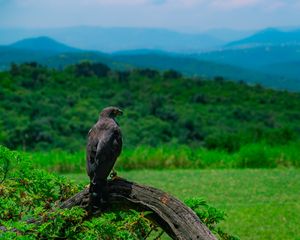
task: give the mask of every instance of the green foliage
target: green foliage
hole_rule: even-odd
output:
[[[272,145],[262,142],[254,144],[248,144],[241,147],[238,151],[231,153],[220,150],[208,150],[204,148],[192,148],[186,145],[161,145],[156,147],[152,147],[141,145],[135,148],[124,149],[116,164],[116,168],[121,170],[144,169],[173,169],[180,168],[184,169],[205,168],[218,169],[229,168],[258,168],[293,167],[300,168],[300,156],[299,152],[300,146],[300,142],[296,141],[283,145]],[[31,159],[35,167],[45,169],[52,172],[71,173],[78,172],[85,172],[85,151],[80,151],[71,153],[64,151],[58,151],[55,150],[47,152],[31,152],[25,153],[28,158]]]
[[[0,231],[0,235],[1,239],[9,239],[13,238],[24,239],[106,239],[142,239],[150,230],[150,221],[145,217],[148,213],[144,212],[140,213],[132,210],[128,212],[120,211],[116,211],[104,214],[99,218],[95,218],[90,221],[87,218],[87,214],[83,209],[76,207],[69,209],[62,209],[58,208],[60,202],[65,200],[74,194],[79,190],[78,186],[62,177],[45,172],[45,171],[33,169],[30,161],[23,159],[17,152],[12,152],[2,146],[0,147],[1,167],[0,169],[2,176],[5,169],[6,159],[14,168],[10,169],[10,174],[5,176],[0,185],[0,225],[10,231]],[[38,223],[26,224],[27,219],[37,219]],[[17,229],[17,232],[12,232],[13,229]]]
[[[220,237],[220,239],[229,240],[237,240],[240,239],[236,237],[228,234],[223,231],[218,225],[221,221],[225,220],[225,213],[207,204],[203,199],[197,198],[192,198],[185,201],[185,202],[197,215],[202,221],[209,229]]]
[[[15,172],[15,169],[21,169],[27,165],[27,161],[26,160],[22,161],[24,160],[21,161],[21,157],[19,153],[15,151],[11,151],[5,147],[1,145],[0,146],[0,184],[4,183],[4,180],[5,182],[7,178],[11,178]]]
[[[75,65],[74,68],[75,68],[74,70],[77,77],[89,77],[93,76],[102,77],[106,77],[108,74],[110,70],[111,69],[107,66],[103,64],[99,63],[82,62],[80,63]]]
[[[118,120],[123,131],[125,148],[131,148],[142,145],[158,146],[164,144],[182,144],[194,147],[205,147],[209,149],[231,152],[237,152],[242,146],[263,141],[271,145],[285,145],[300,138],[300,115],[299,111],[300,99],[300,94],[266,89],[261,87],[225,81],[220,77],[216,77],[214,81],[209,81],[204,78],[184,78],[178,72],[171,70],[163,73],[149,69],[139,69],[128,71],[114,71],[100,63],[83,62],[62,70],[56,70],[47,68],[34,63],[30,63],[12,66],[10,71],[0,73],[0,143],[14,149],[47,151],[51,149],[61,149],[69,151],[78,151],[83,149],[85,145],[87,132],[98,119],[99,112],[104,106],[115,105],[122,107],[125,114]]]
[[[177,79],[182,77],[182,74],[180,72],[173,70],[168,70],[164,72],[163,75],[164,79]]]
[[[225,150],[229,152],[234,152],[239,150],[240,146],[241,143],[239,138],[236,134],[221,133],[217,134],[208,136],[205,143],[205,147],[209,149],[221,149]]]
[[[53,150],[53,151],[44,152],[40,152],[24,153],[24,154],[27,158],[31,160],[32,164],[36,167],[42,169],[47,170],[51,172],[57,172],[61,173],[68,172],[84,172],[85,170],[86,153],[83,151],[75,152],[71,153],[66,151],[57,150]]]
[[[265,150],[262,146],[256,145],[251,145],[253,146],[248,146],[248,148],[242,148],[240,152],[240,157],[238,163],[239,166],[243,168],[255,168],[264,167],[268,168],[276,166],[276,162],[271,159],[271,158],[267,156],[266,149]]]

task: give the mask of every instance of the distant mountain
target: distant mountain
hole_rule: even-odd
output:
[[[221,40],[228,43],[228,42],[235,41],[238,39],[242,39],[250,36],[256,32],[253,30],[239,30],[223,28],[219,28],[221,29],[213,29],[207,30],[204,32],[203,33]]]
[[[42,62],[51,57],[55,56],[60,53],[73,53],[80,52],[80,50],[73,48],[47,37],[38,37],[36,38],[30,38],[21,40],[9,45],[4,46],[0,46],[0,70],[7,69],[12,62],[17,63],[29,62],[31,61]]]
[[[277,45],[288,45],[292,44],[293,45],[295,44],[300,45],[300,30],[286,31],[281,31],[273,28],[269,28],[259,32],[249,37],[236,41],[227,44],[226,47],[251,47]]]
[[[6,44],[24,38],[29,38],[40,36],[47,36],[74,47],[87,50],[94,50],[106,52],[111,52],[127,50],[142,49],[161,50],[175,52],[196,52],[204,50],[211,49],[222,46],[225,42],[207,34],[193,34],[181,33],[164,29],[146,28],[121,28],[83,27],[70,27],[66,28],[44,29],[0,29],[0,44]]]
[[[37,51],[30,50],[26,49],[21,49],[8,46],[0,46],[0,70],[8,68],[9,66],[12,62],[16,63],[20,63],[34,61],[39,62],[43,60],[52,56],[57,55],[57,52]]]
[[[129,65],[144,68],[152,68],[160,70],[174,69],[186,75],[193,76],[199,76],[211,78],[218,76],[237,81],[243,81],[252,84],[258,83],[268,87],[280,89],[285,89],[295,91],[300,91],[300,83],[299,78],[293,78],[278,76],[275,74],[271,74],[267,72],[260,71],[259,69],[255,70],[234,66],[226,64],[216,63],[212,61],[197,60],[186,55],[164,55],[160,54],[132,55],[124,55],[114,56],[114,59],[118,62],[128,63]]]
[[[43,65],[45,65],[56,68],[63,68],[69,65],[76,64],[83,61],[99,62],[103,63],[107,65],[111,68],[117,70],[126,70],[134,68],[133,66],[125,62],[120,62],[113,58],[111,55],[98,52],[74,52],[72,53],[63,53],[45,58],[40,60],[39,62]]]
[[[27,50],[36,51],[53,52],[57,53],[62,52],[76,52],[80,51],[80,50],[73,48],[59,42],[48,37],[39,37],[35,38],[29,38],[18,41],[10,45],[9,46],[16,49],[20,49]]]
[[[112,55],[142,55],[151,54],[155,54],[160,55],[158,54],[165,55],[177,55],[177,53],[162,51],[164,50],[159,50],[143,49],[134,49],[136,50],[131,50],[117,51],[112,53]],[[181,53],[180,55],[182,55]]]
[[[261,67],[260,71],[267,73],[272,74],[279,76],[280,76],[283,78],[291,78],[298,79],[298,82],[300,82],[300,60],[297,61],[285,62],[276,63],[267,65]]]
[[[196,53],[202,51],[209,51],[222,48],[240,48],[264,46],[268,45],[295,44],[300,44],[300,29],[292,28],[287,28],[282,30],[271,28],[253,34],[255,31],[249,31],[226,29],[213,29],[200,33],[182,33],[165,29],[151,28],[137,28],[115,27],[109,28],[99,27],[84,26],[80,27],[53,28],[49,29],[24,29],[0,28],[0,44],[6,45],[24,38],[35,38],[41,36],[47,36],[65,44],[79,49],[100,51],[105,52],[128,51],[138,49],[153,50],[182,53]]]
[[[121,70],[126,70],[138,67],[143,68],[152,68],[160,70],[174,69],[186,75],[193,76],[200,76],[212,78],[216,76],[222,76],[226,79],[230,79],[238,81],[242,80],[249,83],[259,83],[266,86],[276,88],[294,90],[300,90],[300,83],[299,78],[296,73],[297,68],[293,68],[293,75],[284,75],[284,71],[279,73],[268,71],[270,64],[278,64],[282,61],[289,62],[291,61],[292,52],[295,56],[294,61],[298,59],[297,51],[294,49],[290,49],[291,54],[286,55],[290,57],[286,59],[280,56],[287,52],[287,49],[274,49],[270,48],[271,55],[266,54],[266,49],[256,48],[245,51],[239,50],[231,50],[221,51],[196,55],[178,54],[146,49],[130,51],[125,51],[113,54],[109,54],[93,51],[81,51],[67,46],[49,38],[37,38],[35,39],[27,39],[8,46],[4,46],[0,47],[0,69],[7,69],[12,62],[19,63],[33,61],[39,62],[41,64],[57,68],[63,68],[68,65],[77,63],[84,60],[104,63],[114,69]],[[279,56],[276,63],[274,56]],[[248,52],[250,54],[247,58]],[[230,60],[228,64],[227,60]]]
[[[251,69],[260,69],[263,65],[278,64],[282,62],[289,62],[300,61],[300,44],[298,45],[284,45],[264,46],[249,48],[241,48],[227,49],[194,55],[201,60],[211,61],[223,64],[227,64]]]

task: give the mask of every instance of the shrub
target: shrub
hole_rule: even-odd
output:
[[[267,150],[265,146],[261,144],[253,144],[243,148],[239,151],[239,157],[237,163],[238,167],[245,168],[271,168],[276,167],[276,162],[268,154]]]
[[[225,220],[226,216],[224,212],[219,210],[214,207],[210,206],[206,201],[200,198],[193,198],[185,201],[185,202],[197,215],[202,221],[214,234],[219,236],[220,239],[229,240],[237,240],[240,238],[236,237],[224,232],[218,225],[221,221]]]
[[[205,140],[205,147],[209,149],[215,149],[224,150],[230,153],[239,150],[241,142],[238,134],[220,133],[218,134],[213,134],[208,136]]]
[[[182,74],[180,72],[173,70],[168,70],[163,73],[163,78],[166,79],[178,79],[182,77]]]
[[[75,65],[75,72],[76,76],[81,77],[89,77],[94,75],[98,77],[103,77],[107,76],[110,70],[110,69],[107,65],[100,63],[91,63],[87,61],[85,61]]]

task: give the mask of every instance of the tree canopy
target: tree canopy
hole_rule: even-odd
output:
[[[220,75],[212,80],[200,78],[187,78],[173,70],[162,72],[149,69],[136,69],[129,71],[114,71],[105,65],[100,63],[83,62],[60,70],[54,70],[35,63],[28,63],[19,65],[13,64],[9,71],[0,72],[0,143],[14,149],[34,150],[65,149],[72,151],[82,149],[85,145],[87,133],[91,126],[97,121],[100,110],[104,107],[114,105],[123,109],[125,114],[118,120],[123,131],[125,147],[132,147],[142,144],[154,146],[161,144],[183,144],[193,146],[201,146],[211,149],[223,149],[230,152],[238,150],[242,144],[260,141],[265,141],[271,144],[283,144],[300,136],[300,94],[263,88],[259,85],[249,86],[242,82],[238,83],[224,80]]]

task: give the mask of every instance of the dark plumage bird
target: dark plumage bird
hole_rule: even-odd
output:
[[[100,202],[105,202],[105,194],[104,189],[107,182],[108,177],[113,168],[118,156],[120,155],[122,148],[122,136],[120,128],[118,124],[115,119],[118,115],[122,115],[122,111],[118,108],[114,107],[107,107],[102,110],[100,117],[98,121],[90,130],[88,134],[87,151],[87,173],[90,178],[90,202],[92,207],[97,208]]]

